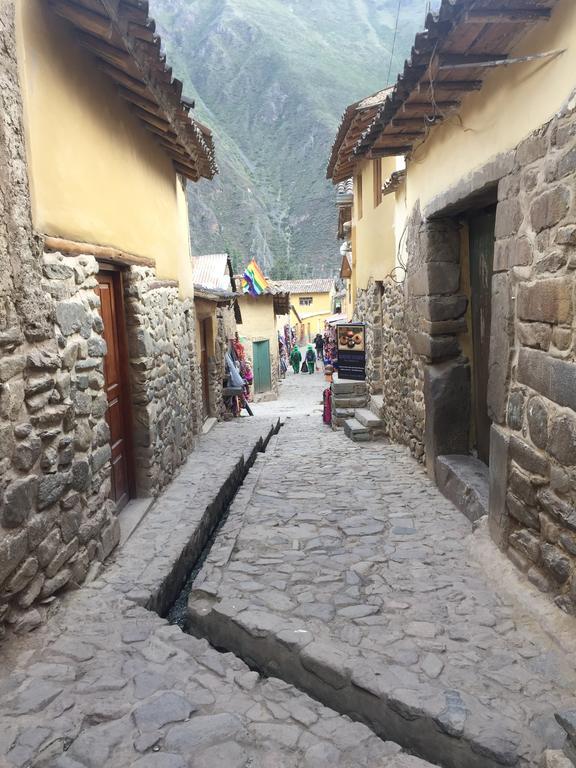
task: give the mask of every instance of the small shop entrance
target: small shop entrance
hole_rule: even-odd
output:
[[[111,457],[111,495],[119,512],[134,495],[134,478],[131,449],[131,426],[127,363],[128,357],[123,302],[122,273],[102,264],[97,275],[98,284],[97,291],[101,304],[101,315],[104,327],[103,334],[107,347],[104,363],[105,385],[108,405],[106,417],[110,431]]]
[[[489,464],[490,431],[491,423],[487,407],[491,318],[492,284],[496,206],[491,206],[468,216],[470,279],[472,350],[472,403],[474,446],[481,461]]]
[[[271,374],[270,351],[269,340],[253,341],[253,354],[254,358],[253,362],[254,390],[255,394],[267,392],[271,390]]]

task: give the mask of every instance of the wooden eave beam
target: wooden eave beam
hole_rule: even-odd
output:
[[[508,54],[495,53],[467,54],[441,53],[437,57],[439,70],[448,70],[455,66],[463,67],[468,66],[472,68],[476,65],[489,62],[505,60],[508,58]]]
[[[537,22],[550,19],[551,13],[551,8],[535,7],[518,7],[514,8],[473,8],[467,11],[463,18],[464,23],[487,23],[516,23]]]
[[[436,80],[432,82],[429,80],[423,80],[417,86],[419,93],[426,89],[434,88],[435,91],[455,91],[468,92],[482,89],[483,81],[481,80]]]
[[[56,14],[69,21],[76,27],[90,34],[103,39],[111,43],[120,42],[109,19],[85,7],[66,0],[50,0],[50,5],[52,9]]]
[[[423,111],[428,111],[436,106],[439,110],[448,109],[460,106],[461,102],[457,100],[437,100],[433,103],[432,101],[409,101],[404,103],[401,108],[402,112],[406,112],[413,109]]]
[[[147,85],[154,101],[158,104],[193,163],[198,166],[205,155],[209,167],[208,178],[212,177],[217,169],[212,164],[210,149],[205,143],[201,133],[194,125],[190,123],[190,118],[184,114],[181,107],[180,96],[175,89],[166,86],[161,80],[158,70],[158,59],[150,54],[150,45],[136,39],[129,33],[127,20],[122,18],[119,0],[101,0],[116,30],[121,37],[125,47],[134,60],[135,76]]]
[[[80,31],[77,36],[80,45],[93,53],[93,54],[123,71],[132,76],[137,76],[139,72],[132,59],[129,54],[125,51],[114,46],[97,37]]]
[[[412,149],[412,144],[408,145],[386,146],[371,149],[368,154],[369,159],[375,159],[383,157],[398,156],[408,154]]]
[[[149,93],[147,86],[142,81],[130,76],[125,72],[115,67],[111,64],[101,59],[98,62],[98,68],[116,83],[122,86],[126,89],[141,96],[146,97]]]

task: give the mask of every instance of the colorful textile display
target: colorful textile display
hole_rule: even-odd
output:
[[[262,295],[268,287],[268,283],[262,271],[256,261],[252,259],[246,268],[243,274],[244,281],[243,286],[243,292],[255,296]]]

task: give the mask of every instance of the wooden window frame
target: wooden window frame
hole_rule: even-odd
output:
[[[362,219],[363,215],[363,198],[362,177],[362,173],[359,173],[357,177],[356,184],[356,192],[354,200],[356,206],[357,218],[358,220]]]
[[[313,297],[311,296],[302,296],[300,297],[299,298],[299,306],[311,306],[313,303]]]

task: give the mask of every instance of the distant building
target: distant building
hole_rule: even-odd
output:
[[[239,337],[245,348],[246,355],[252,366],[254,378],[253,392],[256,399],[271,399],[278,396],[279,371],[279,354],[277,317],[288,314],[290,307],[290,295],[275,282],[268,280],[268,286],[264,293],[258,296],[239,294],[238,303],[241,319],[241,323],[238,328]],[[238,286],[243,278],[237,276]]]
[[[19,627],[34,624],[21,618],[37,601],[84,580],[92,560],[105,558],[119,541],[118,513],[131,498],[158,494],[190,452],[202,421],[185,180],[210,179],[216,171],[210,131],[190,117],[190,102],[182,98],[182,83],[172,78],[144,3],[54,2],[4,2],[0,27],[2,82],[0,118],[1,204],[0,267],[0,619]]]
[[[222,392],[226,376],[225,355],[236,332],[236,321],[241,322],[240,310],[236,298],[236,284],[229,255],[225,253],[193,256],[194,300],[196,319],[196,347],[199,357],[202,389],[203,419],[222,416],[224,408]]]
[[[291,326],[295,326],[298,341],[311,341],[318,332],[322,333],[324,329],[324,323],[326,319],[335,313],[334,302],[335,292],[335,281],[331,278],[313,278],[309,279],[276,281],[275,285],[281,290],[290,294],[290,301],[293,308],[289,321]]]
[[[384,395],[383,419],[389,436],[409,446],[449,496],[473,519],[488,510],[491,535],[528,579],[543,591],[552,593],[563,610],[576,614],[576,340],[574,336],[576,241],[576,6],[572,0],[536,0],[525,7],[508,0],[489,5],[468,0],[442,0],[438,14],[428,14],[426,31],[416,36],[411,59],[377,108],[361,103],[348,108],[333,148],[328,174],[335,184],[354,177],[351,278],[355,291],[355,316],[367,323],[368,382],[372,393]]]

